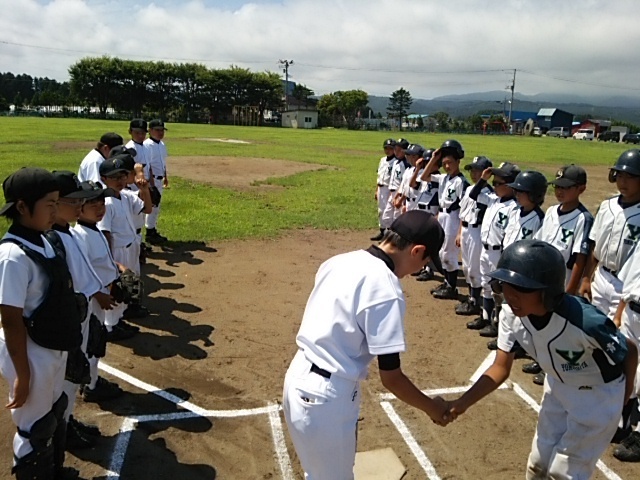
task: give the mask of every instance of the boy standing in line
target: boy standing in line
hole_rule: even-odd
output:
[[[378,206],[379,234],[371,238],[372,241],[381,241],[385,231],[390,225],[383,221],[383,213],[386,205],[389,199],[389,184],[393,167],[393,163],[395,159],[394,152],[394,148],[396,143],[394,139],[389,138],[383,142],[384,156],[380,158],[377,173],[377,184],[375,196]]]
[[[147,157],[149,165],[148,170],[148,178],[151,189],[157,190],[157,205],[153,205],[152,213],[146,215],[145,222],[146,233],[145,240],[151,244],[158,244],[166,242],[167,238],[161,235],[157,230],[157,224],[160,211],[160,203],[164,188],[169,188],[169,182],[167,172],[167,153],[166,146],[163,139],[167,130],[163,121],[156,118],[149,123],[149,138],[144,141],[144,145],[148,153]]]

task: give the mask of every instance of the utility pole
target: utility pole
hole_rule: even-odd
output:
[[[294,64],[294,60],[279,60],[279,64],[284,65],[284,67],[283,71],[285,74],[284,95],[285,99],[285,111],[289,110],[288,109],[288,79],[289,77],[288,72],[289,66]]]
[[[511,99],[510,104],[508,121],[509,127],[509,132],[512,133],[512,123],[511,125],[513,107],[514,97],[515,84],[516,76],[516,69],[514,69],[513,75],[513,79],[512,83],[510,87],[511,93]]]

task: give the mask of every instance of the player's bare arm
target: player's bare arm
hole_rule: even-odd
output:
[[[438,168],[438,164],[442,155],[441,148],[437,148],[433,153],[431,158],[427,164],[420,178],[423,181],[430,181],[431,177],[431,174],[435,172]]]
[[[397,398],[410,405],[423,411],[436,423],[440,425],[445,425],[443,418],[447,410],[447,404],[442,398],[438,397],[432,398],[422,393],[404,374],[400,368],[392,370],[379,370],[380,376],[383,386],[396,396]]]
[[[103,310],[110,310],[117,305],[113,297],[109,294],[98,291],[98,292],[94,293],[92,297],[95,298],[98,303]]]
[[[410,187],[414,189],[418,187],[418,176],[421,170],[425,164],[425,162],[424,158],[419,158],[416,162],[415,168],[413,172],[409,184],[410,182]]]
[[[152,213],[153,209],[153,205],[152,203],[150,191],[149,184],[145,179],[136,179],[136,184],[139,189],[138,195],[140,199],[144,201],[144,207],[142,211],[143,213],[148,214]]]
[[[599,262],[592,251],[587,261],[584,269],[583,276],[578,293],[581,296],[586,298],[591,302],[591,280],[597,266]]]
[[[8,352],[12,361],[16,372],[16,379],[14,385],[13,398],[4,408],[13,409],[20,408],[26,401],[28,397],[30,389],[31,374],[27,354],[27,334],[23,318],[23,309],[21,308],[4,305],[0,305],[1,324],[3,329]]]
[[[626,339],[627,347],[628,351],[623,364],[623,367],[625,375],[625,389],[624,404],[626,405],[635,389],[635,379],[638,363],[638,351],[634,342],[629,339]]]
[[[113,255],[113,246],[111,233],[112,232],[103,230],[100,232],[102,232],[106,239],[110,249],[110,250]]]
[[[495,390],[509,377],[515,354],[506,352],[498,349],[496,353],[496,357],[493,363],[476,382],[473,386],[458,399],[451,403],[450,415],[452,420],[465,412],[470,407]]]
[[[617,327],[620,329],[622,316],[627,304],[621,297],[616,312],[612,320]]]
[[[587,261],[587,255],[583,254],[577,254],[574,265],[571,272],[571,276],[566,289],[566,293],[576,295],[582,279]]]

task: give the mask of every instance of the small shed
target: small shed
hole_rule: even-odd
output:
[[[555,108],[541,108],[537,114],[536,122],[541,129],[545,132],[551,128],[556,127],[564,127],[570,129],[571,131],[574,114]]]
[[[282,113],[282,127],[291,128],[299,128],[312,129],[318,127],[318,111],[311,109],[299,109],[295,110],[289,110]]]

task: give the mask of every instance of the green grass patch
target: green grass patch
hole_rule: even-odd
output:
[[[341,229],[373,229],[376,225],[376,208],[373,197],[377,164],[382,152],[381,146],[384,138],[403,136],[426,147],[437,147],[448,138],[455,137],[463,144],[467,157],[463,163],[478,155],[486,155],[496,163],[512,160],[523,168],[538,169],[550,174],[559,166],[569,163],[610,166],[628,146],[619,144],[579,141],[551,138],[433,134],[402,132],[355,132],[331,129],[306,131],[288,129],[179,124],[169,124],[166,141],[170,156],[223,156],[257,158],[269,158],[329,165],[337,168],[302,173],[260,182],[281,187],[272,189],[258,188],[240,191],[216,187],[179,178],[181,172],[169,169],[173,187],[164,195],[160,226],[161,231],[171,239],[208,241],[222,239],[274,236],[284,229],[306,228]],[[127,139],[128,122],[67,119],[23,118],[0,117],[0,179],[23,166],[39,166],[50,169],[67,169],[75,171],[92,143],[107,131],[116,131]],[[227,143],[197,140],[202,138],[217,138],[243,140],[249,144]]]

